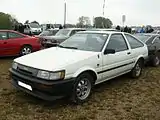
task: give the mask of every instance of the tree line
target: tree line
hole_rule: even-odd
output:
[[[107,18],[101,17],[95,17],[93,20],[93,25],[91,25],[91,21],[89,17],[85,16],[82,16],[78,18],[78,20],[77,24],[66,24],[65,27],[75,27],[84,28],[84,27],[88,28],[92,27],[99,28],[111,28],[112,26],[113,25],[111,20]],[[18,24],[22,25],[22,23],[19,23],[17,19],[13,16],[9,14],[1,12],[0,13],[0,29],[12,29],[14,30],[16,25],[20,25]],[[34,23],[40,24],[38,23],[40,22],[35,21],[31,22]],[[29,23],[29,19],[28,21],[27,19],[25,23]]]

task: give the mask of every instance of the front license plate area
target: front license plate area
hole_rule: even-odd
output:
[[[18,81],[18,85],[31,91],[32,91],[32,87],[29,85],[22,82]]]

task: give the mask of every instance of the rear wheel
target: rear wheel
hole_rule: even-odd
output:
[[[140,76],[142,72],[143,64],[143,60],[139,59],[141,60],[138,60],[136,64],[132,70],[131,73],[131,77],[136,78],[140,77]]]
[[[28,45],[26,45],[23,47],[22,48],[20,52],[20,54],[21,56],[26,55],[32,53],[32,47]]]
[[[78,76],[74,85],[73,91],[71,99],[73,102],[77,104],[85,102],[88,98],[90,96],[93,84],[93,77],[91,75],[87,73],[85,73],[81,74],[79,77]]]
[[[152,66],[156,67],[159,66],[160,62],[160,60],[158,56],[159,55],[155,55],[154,57],[153,55],[153,58],[151,62],[152,62]]]

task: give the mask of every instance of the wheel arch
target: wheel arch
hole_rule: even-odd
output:
[[[145,59],[144,56],[141,55],[136,59],[135,64],[140,60],[142,60],[143,65],[143,67],[145,63]]]
[[[88,73],[89,74],[93,77],[94,81],[94,83],[97,79],[98,78],[97,73],[93,68],[82,68],[77,71],[75,72],[76,73],[72,76],[76,78],[77,77],[84,73]]]
[[[20,51],[23,47],[27,46],[30,46],[32,49],[32,45],[30,44],[23,44],[22,46],[21,44],[21,48]]]

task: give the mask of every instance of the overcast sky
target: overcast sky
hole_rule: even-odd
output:
[[[154,26],[156,25],[160,25],[160,14],[159,16],[160,8],[160,0],[106,0],[105,13],[105,17],[107,17],[112,20],[113,24],[118,25],[116,24],[122,25],[122,15],[125,14],[126,16],[126,24],[129,25],[146,25],[150,24]],[[62,23],[63,25],[64,7],[64,0],[0,0],[0,11],[3,12],[9,13],[15,16],[19,21],[24,23],[27,20],[31,21],[35,20],[41,23],[45,23],[49,22],[54,23]],[[102,10],[104,0],[66,0],[67,2],[67,23],[77,23],[79,15],[80,16],[89,16],[92,21],[93,17],[100,16],[102,16],[103,8]]]

